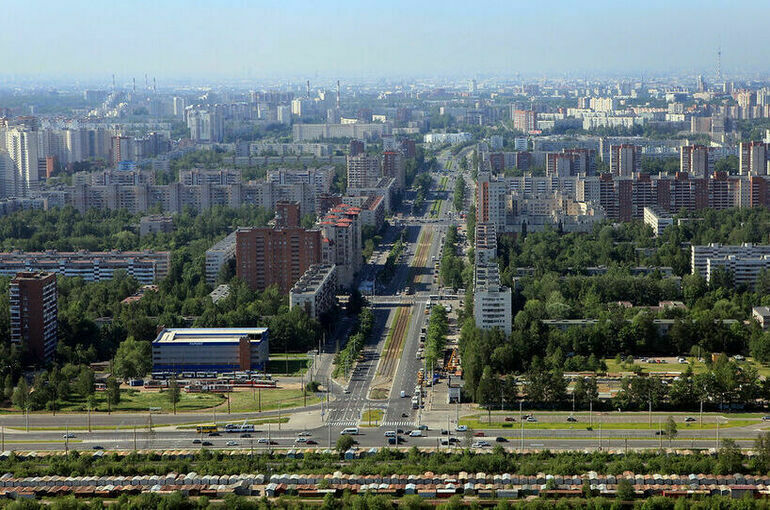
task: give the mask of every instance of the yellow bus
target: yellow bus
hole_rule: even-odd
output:
[[[196,427],[196,431],[199,433],[206,433],[217,432],[217,429],[218,430],[216,425],[200,425]]]

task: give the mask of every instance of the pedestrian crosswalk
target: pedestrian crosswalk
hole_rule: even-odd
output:
[[[413,421],[384,421],[381,426],[386,426],[407,427],[414,427],[415,425]]]
[[[357,421],[359,420],[333,420],[328,423],[333,426],[341,426],[345,427],[352,426],[357,426],[359,422]]]

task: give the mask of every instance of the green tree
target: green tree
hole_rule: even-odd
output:
[[[12,398],[12,402],[14,406],[21,410],[24,410],[28,408],[31,402],[30,395],[30,389],[25,378],[21,377],[13,393]]]
[[[354,438],[349,435],[343,435],[338,438],[336,445],[336,450],[341,453],[345,452],[354,446],[355,442]]]
[[[120,344],[114,358],[114,375],[119,378],[126,380],[132,378],[142,377],[149,372],[152,366],[152,356],[150,343],[146,341],[138,341],[130,336]]]
[[[167,393],[168,399],[172,406],[173,410],[173,414],[176,414],[176,410],[177,404],[180,400],[181,394],[180,388],[175,378],[173,378],[169,381]]]
[[[119,381],[113,377],[109,377],[106,382],[106,398],[108,405],[108,412],[109,412],[120,403],[121,398],[120,385]]]
[[[676,437],[678,433],[677,425],[675,421],[672,416],[669,416],[666,422],[665,429],[665,433],[669,441],[669,446],[671,446],[673,441]]]
[[[94,371],[84,364],[79,370],[75,384],[75,386],[77,393],[84,397],[88,397],[94,393],[95,383]]]
[[[619,500],[626,501],[630,501],[634,500],[636,495],[634,489],[633,484],[627,479],[623,478],[618,481],[617,486],[616,495]]]

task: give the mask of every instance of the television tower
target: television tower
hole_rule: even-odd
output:
[[[340,84],[339,80],[337,80],[336,93],[336,107],[338,111],[340,108]]]
[[[721,63],[721,43],[718,47],[717,56],[717,82],[720,83],[722,82]]]
[[[307,80],[306,85],[306,95],[309,100],[311,96],[310,89],[310,80]]]

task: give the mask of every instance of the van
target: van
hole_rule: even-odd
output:
[[[387,431],[384,433],[384,437],[396,437],[396,431],[394,431],[390,430],[392,431]]]
[[[357,427],[347,427],[341,431],[340,435],[358,435],[359,433],[359,428]]]

